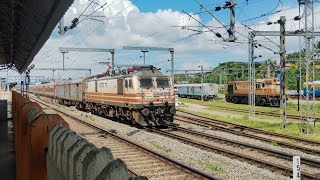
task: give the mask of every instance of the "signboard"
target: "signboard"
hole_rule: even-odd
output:
[[[293,180],[300,180],[301,178],[301,171],[300,160],[300,156],[293,156]]]
[[[178,95],[175,95],[175,107],[178,107],[179,106],[178,101]]]

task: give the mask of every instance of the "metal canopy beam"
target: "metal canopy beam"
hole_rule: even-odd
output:
[[[115,49],[96,48],[80,48],[64,47],[59,47],[59,51],[63,54],[63,72],[65,68],[64,67],[64,54],[69,52],[69,51],[86,52],[110,52],[112,56],[112,62],[111,67],[113,72],[114,68],[114,59]]]
[[[115,49],[111,49],[97,48],[75,48],[63,47],[59,47],[59,51],[62,52],[76,51],[83,52],[111,52],[109,53],[115,52]]]
[[[280,31],[252,31],[252,33],[256,36],[280,36]],[[285,36],[303,36],[308,35],[306,36],[311,36],[312,34],[311,32],[307,33],[305,33],[302,31],[285,31]],[[314,32],[314,36],[320,36],[320,32]]]
[[[171,51],[169,52],[174,51],[174,48],[170,48],[156,47],[145,47],[139,46],[135,47],[131,46],[123,46],[123,49],[126,50],[135,50],[150,51]]]
[[[60,71],[58,70],[62,71],[65,69],[62,68],[36,68],[32,70],[47,70],[56,71]],[[77,71],[91,71],[91,69],[85,68],[69,68],[66,70]]]

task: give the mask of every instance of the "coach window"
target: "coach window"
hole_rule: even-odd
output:
[[[262,88],[266,87],[265,86],[265,83],[262,83]]]
[[[128,84],[129,88],[133,88],[132,79],[127,80],[130,82]]]
[[[128,79],[125,80],[125,86],[124,84],[125,88],[128,88]]]

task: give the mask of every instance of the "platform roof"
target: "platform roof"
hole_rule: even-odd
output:
[[[2,0],[0,4],[0,65],[14,65],[17,70],[21,73],[27,68],[46,41],[47,41],[53,30],[68,8],[70,7],[74,0],[6,0]]]

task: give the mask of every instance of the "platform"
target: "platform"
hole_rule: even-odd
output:
[[[12,118],[11,111],[11,98],[5,98],[9,100],[10,101],[4,100],[1,97],[0,104],[0,175],[1,179],[3,178],[7,180],[15,180],[15,147],[13,125],[12,120],[8,118]]]

